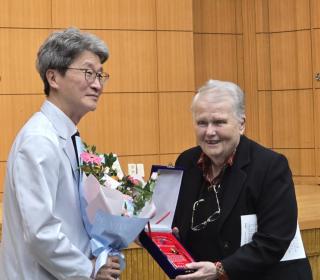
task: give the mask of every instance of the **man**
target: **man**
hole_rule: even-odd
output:
[[[108,74],[103,72],[102,64],[107,60],[109,54],[106,46],[103,41],[91,34],[81,32],[73,27],[65,30],[52,33],[40,48],[37,57],[37,69],[44,83],[44,89],[47,99],[42,106],[40,111],[33,115],[18,134],[12,147],[8,160],[4,195],[3,230],[0,259],[0,279],[38,280],[53,279],[89,279],[95,275],[97,279],[116,279],[119,275],[119,265],[116,259],[109,258],[106,264],[96,274],[94,270],[94,259],[90,260],[89,238],[83,224],[80,209],[78,186],[79,182],[78,155],[71,137],[78,131],[76,126],[85,114],[96,109],[97,103],[105,82],[109,78]]]

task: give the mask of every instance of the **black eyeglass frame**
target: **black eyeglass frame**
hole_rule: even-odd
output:
[[[83,72],[85,76],[85,80],[90,83],[93,83],[97,78],[101,85],[104,85],[106,81],[110,78],[110,74],[105,72],[97,72],[92,69],[86,68],[81,68],[67,67],[64,69],[78,70]]]

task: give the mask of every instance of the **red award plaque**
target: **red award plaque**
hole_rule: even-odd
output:
[[[170,233],[163,233],[155,232],[151,233],[151,235],[152,240],[163,254],[167,257],[169,262],[171,263],[174,268],[179,269],[187,269],[186,264],[192,262],[193,260],[192,258],[175,237]]]
[[[158,177],[152,199],[156,207],[156,215],[152,218],[148,224],[148,228],[141,232],[139,238],[141,243],[170,278],[173,279],[178,275],[194,272],[185,265],[193,261],[192,257],[172,233],[171,228],[180,188],[183,172],[181,168],[176,167],[152,166],[152,172],[158,172]]]
[[[170,279],[174,279],[177,275],[186,274],[194,272],[194,270],[187,268],[186,264],[194,261],[192,257],[175,237],[171,232],[153,232],[143,231],[140,235],[140,240],[142,244],[152,256],[169,277]]]

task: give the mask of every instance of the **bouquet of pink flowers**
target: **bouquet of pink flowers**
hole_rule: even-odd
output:
[[[80,169],[83,174],[82,183],[80,187],[81,207],[83,219],[88,233],[91,238],[92,254],[97,257],[96,266],[96,272],[103,265],[108,254],[117,255],[121,258],[124,256],[119,252],[128,246],[138,235],[144,228],[148,221],[155,213],[155,207],[152,201],[152,196],[156,182],[157,177],[157,173],[153,174],[147,182],[144,182],[142,178],[135,177],[123,174],[116,154],[98,154],[95,146],[89,146],[84,143],[84,150],[80,155],[81,162]],[[124,265],[124,259],[121,264]]]

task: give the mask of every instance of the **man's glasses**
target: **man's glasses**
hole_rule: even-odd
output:
[[[201,217],[201,213],[208,204],[207,203],[212,206],[212,203],[209,201],[204,199],[200,199],[196,201],[193,205],[193,208],[191,222],[191,227],[192,231],[199,231],[207,227],[208,223],[215,222],[213,221],[217,220],[221,212],[220,204],[219,201],[218,196],[218,192],[217,187],[219,190],[220,186],[221,185],[213,185],[212,187],[214,191],[216,201],[217,209],[216,211],[211,214],[208,218],[203,218]]]
[[[77,68],[67,67],[66,69],[78,70],[83,72],[85,76],[86,81],[89,83],[94,83],[95,79],[97,78],[100,84],[103,85],[108,80],[110,76],[108,73],[102,72],[97,72],[91,69],[81,68]]]

